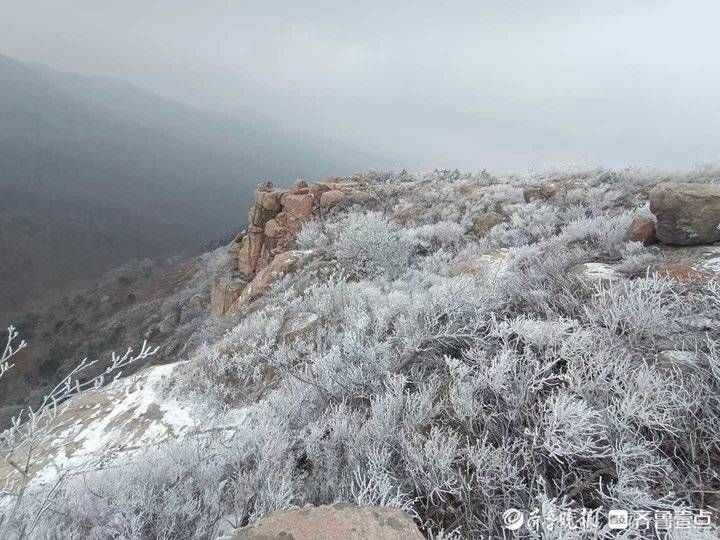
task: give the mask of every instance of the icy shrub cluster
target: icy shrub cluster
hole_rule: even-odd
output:
[[[404,272],[407,267],[409,258],[409,246],[402,236],[399,227],[391,222],[381,214],[374,212],[366,213],[352,213],[348,215],[337,225],[336,236],[332,246],[332,254],[334,259],[351,275],[358,277],[372,277],[380,275],[386,276],[392,279]]]
[[[604,516],[610,507],[645,511],[692,510],[717,506],[720,489],[720,337],[717,324],[688,324],[688,319],[720,320],[720,289],[716,283],[682,282],[637,271],[656,258],[654,249],[624,242],[624,234],[633,217],[647,213],[641,194],[662,175],[591,170],[502,179],[441,170],[427,175],[370,175],[386,206],[381,211],[344,213],[307,224],[297,240],[303,249],[313,249],[313,261],[270,292],[264,308],[241,319],[221,337],[197,350],[165,391],[201,405],[209,416],[245,407],[246,421],[220,433],[202,431],[179,444],[137,455],[118,469],[89,474],[62,487],[55,512],[42,513],[43,527],[89,538],[207,538],[287,506],[345,501],[396,506],[408,512],[430,538],[505,538],[502,516],[506,509],[600,510],[599,530],[569,532],[540,523],[538,532],[522,529],[517,538],[655,538],[653,530],[623,536],[609,529]],[[569,271],[575,264],[600,261],[617,264],[622,274],[615,282],[589,287]],[[549,200],[521,201],[525,185],[572,180],[564,193]],[[490,210],[506,212],[508,219],[479,240],[469,229],[473,214]],[[506,249],[501,270],[458,271],[460,263],[497,252]],[[660,362],[658,352],[684,350],[691,360],[681,363]],[[323,263],[337,270],[321,279],[312,273]],[[694,532],[696,538],[715,538],[715,529]]]

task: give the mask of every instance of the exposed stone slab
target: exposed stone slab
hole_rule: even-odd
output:
[[[348,503],[337,503],[333,505],[300,508],[275,512],[262,518],[254,524],[235,531],[219,540],[267,540],[272,539],[317,540],[420,540],[424,538],[412,520],[407,514],[396,508],[372,506],[359,507]]]

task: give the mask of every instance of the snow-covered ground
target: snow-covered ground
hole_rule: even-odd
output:
[[[101,463],[108,465],[120,457],[199,430],[216,428],[198,409],[187,402],[183,403],[163,395],[162,388],[168,381],[179,363],[148,367],[137,374],[116,381],[107,387],[77,396],[62,406],[62,410],[54,421],[52,436],[36,449],[32,483],[36,485],[55,481],[60,473],[91,469]],[[239,416],[233,422],[242,421],[242,411],[238,411]],[[0,477],[4,476],[0,467]]]

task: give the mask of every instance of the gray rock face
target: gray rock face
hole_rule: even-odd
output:
[[[339,503],[329,506],[309,507],[276,512],[261,519],[255,524],[238,530],[221,540],[261,540],[278,539],[313,540],[422,540],[423,536],[408,515],[396,508],[367,506],[361,507],[346,503]]]
[[[657,218],[656,236],[662,243],[674,245],[696,245],[713,243],[720,241],[720,231],[717,227],[720,222],[720,185],[671,182],[657,184],[650,192],[650,209]]]

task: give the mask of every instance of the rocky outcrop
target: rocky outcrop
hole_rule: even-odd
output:
[[[674,245],[696,245],[712,243],[720,241],[720,231],[717,227],[720,223],[720,185],[716,184],[683,183],[679,182],[663,182],[654,187],[650,193],[650,209],[657,218],[656,235],[662,243]]]
[[[241,279],[222,275],[213,276],[211,287],[211,309],[213,314],[219,316],[227,312],[235,302],[239,298],[247,284],[247,282]]]
[[[220,540],[254,540],[279,539],[308,540],[420,540],[424,538],[410,517],[402,511],[396,508],[373,506],[360,507],[347,503],[337,503],[333,505],[301,508],[276,512],[264,517],[254,524],[237,530],[229,535],[225,536]]]
[[[296,270],[298,266],[310,252],[291,250],[283,252],[274,257],[270,263],[256,274],[254,278],[242,288],[236,298],[229,307],[231,311],[238,311],[263,295],[269,289],[272,284],[288,274]]]
[[[249,227],[237,235],[227,249],[231,259],[230,268],[213,277],[211,289],[212,311],[215,316],[220,316],[249,304],[267,289],[271,283],[292,270],[300,259],[297,252],[283,257],[270,268],[277,255],[293,251],[295,236],[304,222],[316,214],[346,203],[369,203],[372,198],[367,191],[367,184],[360,176],[347,179],[333,178],[318,182],[295,181],[287,190],[274,187],[271,182],[262,182],[256,187],[254,201],[248,216]]]

